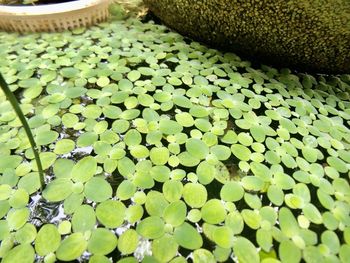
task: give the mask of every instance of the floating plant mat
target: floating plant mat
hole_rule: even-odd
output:
[[[350,157],[350,103],[349,94],[350,76],[316,76],[293,73],[287,69],[279,70],[265,66],[257,67],[231,53],[222,53],[186,39],[155,23],[129,19],[96,27],[57,34],[36,34],[24,35],[0,33],[0,69],[21,103],[41,152],[40,156],[47,176],[47,187],[39,193],[39,177],[29,142],[19,121],[3,94],[0,98],[0,255],[3,263],[68,261],[75,262],[211,262],[238,261],[244,263],[267,262],[350,262],[350,194],[349,179]]]

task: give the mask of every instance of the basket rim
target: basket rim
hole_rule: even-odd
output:
[[[110,3],[112,0],[75,0],[75,1],[53,4],[42,5],[30,6],[16,6],[0,5],[0,16],[27,16],[46,15],[62,13],[67,12],[74,11],[86,8],[104,3]]]

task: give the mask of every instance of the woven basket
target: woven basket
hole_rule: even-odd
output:
[[[86,26],[89,26],[106,20],[109,16],[108,7],[112,0],[79,0],[76,1],[54,4],[31,6],[10,6],[0,5],[0,28],[7,31],[26,32],[38,32],[45,31],[54,32]]]

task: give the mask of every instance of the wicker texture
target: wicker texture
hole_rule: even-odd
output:
[[[40,31],[55,32],[80,27],[89,26],[106,20],[109,15],[108,7],[110,3],[110,0],[80,0],[76,1],[63,3],[38,6],[22,6],[18,7],[10,6],[4,6],[0,5],[0,29],[8,31],[23,32],[42,32]]]

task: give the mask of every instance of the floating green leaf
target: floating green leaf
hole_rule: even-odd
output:
[[[11,195],[12,191],[12,187],[10,185],[4,184],[2,185],[0,185],[0,200],[4,200],[8,199]]]
[[[185,200],[186,204],[193,208],[198,208],[202,207],[205,203],[207,199],[207,191],[205,187],[203,185],[199,184],[191,183],[187,183],[184,187],[182,192],[184,200]]]
[[[7,216],[6,220],[7,219],[9,227],[12,230],[17,230],[21,228],[27,221],[29,218],[30,211],[29,210],[26,206],[25,208],[16,209],[12,209],[8,212]]]
[[[161,119],[159,123],[159,130],[163,133],[167,135],[176,134],[181,132],[183,128],[182,127],[181,125],[176,122],[172,120]]]
[[[83,234],[81,233],[73,233],[63,240],[58,248],[56,252],[56,255],[59,260],[66,261],[71,261],[76,259],[81,256],[87,247],[88,243],[84,238]]]
[[[137,226],[136,229],[137,233],[146,238],[151,239],[155,239],[160,237],[163,236],[164,232],[164,226],[165,228],[164,222],[160,217],[156,216],[149,216],[151,217],[147,217],[140,222]]]
[[[52,181],[47,185],[43,192],[43,197],[48,200],[54,202],[56,202],[61,201],[65,199],[72,193],[73,185],[72,181],[69,179],[64,178],[60,178]]]
[[[152,255],[158,260],[162,262],[169,262],[176,254],[178,250],[178,245],[176,242],[174,237],[170,235],[166,234],[164,236],[158,239],[155,239],[152,243]]]
[[[151,149],[150,154],[150,158],[152,162],[156,165],[162,165],[166,164],[169,158],[169,150],[165,147],[155,147]]]
[[[58,141],[57,140],[54,151],[57,154],[66,154],[70,152],[74,149],[75,145],[74,141],[73,141],[69,139],[63,139]]]
[[[190,138],[186,143],[186,150],[193,156],[199,159],[205,159],[205,158],[209,153],[209,149],[207,145],[202,141],[198,139],[192,138]]]
[[[283,262],[293,263],[300,262],[301,256],[301,252],[298,248],[293,242],[289,240],[284,240],[286,241],[282,241],[279,246],[279,254],[282,261],[283,259]]]
[[[89,156],[78,161],[75,165],[72,170],[72,177],[73,181],[77,182],[81,182],[83,183],[88,181],[96,172],[97,167],[97,163],[95,159],[93,157]]]
[[[2,262],[7,263],[30,263],[34,262],[35,257],[35,253],[33,247],[29,244],[23,244],[19,245],[10,250],[3,259]]]
[[[174,232],[174,236],[177,243],[181,246],[187,249],[197,249],[201,247],[203,243],[202,237],[201,236],[193,226],[186,222],[184,222],[181,226],[177,227]]]
[[[121,183],[118,187],[116,192],[116,196],[121,200],[126,200],[132,197],[136,191],[136,187],[133,183],[128,180],[125,180],[121,182]]]
[[[198,177],[199,182],[204,185],[206,185],[212,182],[215,177],[216,171],[215,166],[211,164],[207,161],[203,161],[198,165],[196,169],[196,173]]]
[[[226,226],[222,226],[222,227],[216,227],[213,233],[213,241],[218,245],[223,248],[231,248],[233,244],[234,240],[234,237],[233,232],[230,228]]]
[[[91,234],[91,236],[88,242],[87,250],[92,253],[96,255],[104,255],[108,254],[113,251],[116,247],[117,245],[117,240],[118,242],[116,235],[112,232],[104,228],[98,228],[94,230],[93,230]]]
[[[224,207],[220,200],[216,199],[210,199],[210,200],[206,202],[203,206],[201,210],[202,217],[205,222],[212,224],[216,224],[220,223],[224,221],[226,216],[226,212]]]
[[[108,199],[112,196],[112,188],[108,182],[107,184],[107,181],[100,177],[96,177],[92,178],[85,184],[84,193],[87,198],[88,199],[95,202],[100,202],[104,201]]]
[[[244,189],[242,187],[239,183],[234,181],[229,181],[231,182],[226,182],[221,189],[220,194],[221,199],[225,201],[231,202],[235,202],[238,201],[243,198],[244,193]]]
[[[122,233],[123,234],[119,237],[118,246],[118,250],[124,255],[130,254],[134,252],[136,250],[138,243],[138,235],[136,231],[132,229],[129,229]]]
[[[183,189],[183,186],[181,182],[176,180],[167,180],[163,185],[163,192],[164,196],[167,201],[172,202],[179,200],[181,198]]]
[[[165,208],[168,206],[168,203],[162,193],[152,190],[147,195],[145,205],[146,210],[148,213],[149,214],[153,216],[162,216]]]
[[[175,227],[176,227],[182,224],[184,221],[186,217],[186,204],[182,201],[178,200],[171,203],[165,208],[163,215],[163,217],[166,223],[170,224]]]
[[[260,262],[259,255],[256,248],[255,247],[249,240],[245,238],[240,236],[241,237],[237,237],[233,244],[233,251],[236,257],[238,258],[239,262],[245,263],[249,263]]]
[[[79,207],[75,210],[75,211],[72,218],[72,227],[74,232],[82,232],[89,231],[93,229],[96,223],[96,218],[94,209],[91,206],[87,205],[83,205]]]
[[[105,226],[109,228],[115,228],[121,225],[124,221],[125,212],[126,208],[124,204],[118,201],[112,200],[108,200],[99,204],[96,208],[96,216],[99,221]]]
[[[47,255],[50,253],[55,252],[58,248],[60,244],[61,240],[61,237],[55,225],[51,224],[45,224],[45,225],[41,227],[39,231],[35,240],[35,250],[38,255],[43,256]]]
[[[29,223],[26,223],[23,227],[16,232],[15,237],[16,241],[21,244],[29,244],[33,242],[37,235],[37,231],[34,225]]]
[[[231,150],[234,155],[239,159],[243,161],[248,161],[250,158],[251,152],[246,146],[239,144],[234,144],[231,146]]]

